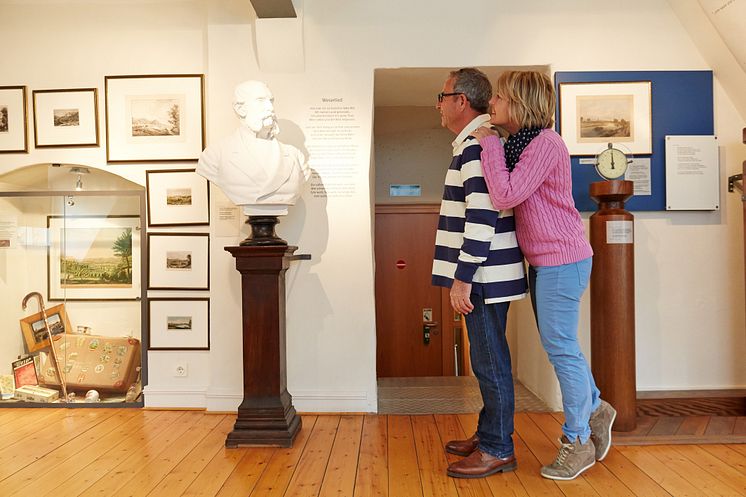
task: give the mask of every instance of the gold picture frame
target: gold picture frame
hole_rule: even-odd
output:
[[[28,153],[28,127],[27,104],[27,91],[26,86],[0,86],[0,153]]]
[[[197,161],[205,143],[204,74],[174,74],[170,75],[127,75],[105,76],[106,163],[144,163]]]
[[[652,118],[651,81],[624,81],[622,82],[565,82],[559,84],[559,115],[560,133],[567,146],[570,156],[595,156],[609,143],[622,144],[630,153],[638,155],[652,155]]]
[[[43,313],[41,311],[20,320],[20,324],[24,339],[29,353],[31,353],[47,348],[50,344],[43,317]],[[70,332],[71,327],[69,319],[65,309],[65,304],[60,304],[47,309],[46,308],[47,320],[52,330],[53,337],[56,341],[58,335]]]

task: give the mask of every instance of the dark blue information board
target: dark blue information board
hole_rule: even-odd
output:
[[[713,71],[626,71],[624,72],[555,72],[555,88],[559,99],[559,84],[577,82],[606,82],[651,81],[652,131],[652,155],[633,154],[635,158],[649,157],[651,161],[651,195],[632,197],[626,204],[626,208],[631,211],[650,211],[665,210],[666,195],[665,188],[665,135],[714,135],[713,98]],[[581,211],[596,211],[596,204],[589,198],[589,183],[602,180],[593,166],[579,163],[580,157],[571,157],[573,191],[576,207]],[[559,100],[557,100],[556,130],[560,133]]]

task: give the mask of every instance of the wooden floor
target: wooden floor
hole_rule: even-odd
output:
[[[458,458],[443,453],[443,441],[473,433],[476,422],[475,414],[403,416],[383,415],[303,416],[303,427],[293,448],[223,448],[226,435],[231,429],[235,416],[175,411],[150,411],[131,409],[0,409],[0,496],[141,496],[201,495],[208,496],[390,496],[394,497],[441,496],[585,496],[608,497],[624,496],[659,497],[746,496],[746,445],[613,446],[607,458],[574,481],[556,482],[539,477],[539,466],[555,459],[561,417],[553,414],[520,413],[516,415],[516,450],[519,466],[516,472],[474,480],[455,480],[444,475],[447,462]]]

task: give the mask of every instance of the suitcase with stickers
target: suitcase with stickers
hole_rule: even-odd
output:
[[[126,337],[110,337],[90,335],[63,334],[59,340],[55,340],[55,347],[66,382],[68,391],[85,391],[93,389],[103,392],[118,393],[125,393],[137,379],[141,360],[141,345],[139,340]],[[59,382],[51,352],[42,353],[39,375],[39,384],[54,388],[60,388]]]

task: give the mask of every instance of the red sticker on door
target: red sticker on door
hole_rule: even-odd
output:
[[[406,266],[406,262],[403,260],[398,260],[397,259],[396,264],[397,269],[404,269]]]

